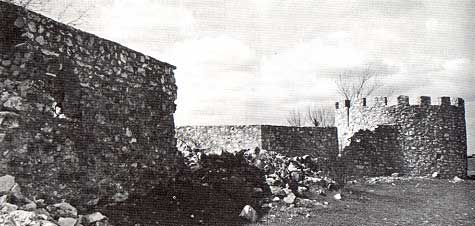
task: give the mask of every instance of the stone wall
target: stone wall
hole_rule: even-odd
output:
[[[336,137],[337,131],[335,127],[297,127],[275,126],[262,126],[262,148],[266,150],[271,150],[289,156],[301,156],[309,154],[315,157],[322,157],[330,159],[334,159],[338,153],[338,142]]]
[[[349,142],[354,140],[352,137],[361,130],[373,130],[380,125],[392,125],[397,127],[398,132],[396,147],[403,159],[401,167],[401,173],[413,175],[423,175],[438,171],[443,177],[466,176],[466,170],[467,164],[466,160],[467,152],[465,117],[464,103],[463,99],[444,97],[439,98],[439,103],[432,105],[430,97],[420,97],[417,105],[411,105],[407,96],[399,96],[396,105],[388,105],[387,98],[376,98],[374,104],[368,104],[365,99],[359,100],[354,103],[344,102],[337,103],[336,124],[338,128],[339,139],[344,149],[343,154],[356,148]],[[372,140],[374,137],[370,136],[365,139]]]
[[[92,205],[131,194],[144,192],[158,183],[165,183],[174,174],[176,150],[173,115],[175,109],[176,89],[172,65],[156,60],[115,43],[67,26],[40,15],[0,1],[0,149],[2,153],[0,160],[0,174],[13,174],[29,197],[65,200],[79,206]]]
[[[336,135],[336,128],[306,127],[291,127],[283,126],[256,125],[252,126],[186,126],[177,128],[177,138],[193,148],[209,149],[211,151],[217,151],[225,150],[233,152],[243,149],[252,149],[256,147],[270,151],[274,151],[289,156],[293,156],[310,155],[316,157],[323,157],[336,156],[338,152],[338,147]]]
[[[373,131],[367,130],[361,130],[354,134],[351,139],[350,146],[346,147],[344,155],[342,157],[344,164],[348,171],[348,175],[353,177],[372,176],[390,175],[396,172],[401,172],[403,164],[403,155],[400,146],[398,136],[398,130],[397,126],[384,125],[376,127]]]
[[[242,125],[234,126],[228,125],[230,126],[184,126],[176,128],[176,136],[179,144],[186,145],[193,149],[206,149],[212,151],[223,151],[236,152],[245,149],[253,149],[256,147],[261,147],[261,137],[262,131],[261,126],[253,125]]]

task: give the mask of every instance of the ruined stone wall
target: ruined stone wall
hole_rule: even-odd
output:
[[[348,171],[348,175],[354,177],[390,175],[396,172],[401,172],[403,164],[403,155],[398,138],[399,134],[397,126],[383,125],[371,130],[361,130],[355,133],[351,139],[350,146],[345,148],[345,152],[342,158],[344,165]]]
[[[173,73],[174,66],[156,60],[115,43],[81,31],[9,4],[0,1],[0,148],[2,155],[0,159],[0,174],[11,174],[15,176],[29,197],[63,199],[79,206],[92,205],[132,194],[144,192],[155,184],[164,182],[174,175],[176,149],[173,116],[175,110],[176,88]]]
[[[306,127],[296,127],[260,125],[256,126],[187,126],[176,128],[178,141],[183,140],[193,148],[200,148],[220,151],[225,150],[233,152],[243,149],[251,149],[258,147],[270,151],[275,151],[290,156],[311,155],[315,157],[329,157],[331,154],[336,155],[338,152],[338,147],[336,135],[336,128]]]
[[[366,99],[361,99],[357,100],[353,103],[346,101],[339,102],[336,104],[335,125],[338,129],[338,138],[341,149],[349,145],[350,143],[350,138],[357,132],[361,130],[373,130],[380,125],[392,124],[394,122],[393,118],[389,114],[388,103],[388,99],[384,97],[375,97],[373,102],[370,102]]]
[[[398,127],[397,146],[403,158],[401,173],[415,175],[423,175],[439,171],[443,177],[466,176],[466,161],[467,151],[465,117],[464,103],[462,99],[458,98],[441,97],[438,103],[431,105],[431,97],[420,97],[417,105],[411,105],[407,96],[399,96],[396,105],[388,106],[386,98],[377,98],[374,104],[367,104],[365,99],[357,101],[353,104],[341,102],[337,104],[336,124],[338,128],[339,138],[344,147],[343,154],[353,149],[350,141],[359,130],[373,130],[380,125],[393,125]],[[372,136],[367,138],[371,140]]]

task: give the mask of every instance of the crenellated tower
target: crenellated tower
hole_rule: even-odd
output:
[[[397,152],[401,159],[397,160],[398,164],[387,164],[393,165],[392,170],[407,174],[416,175],[422,175],[434,172],[439,172],[445,177],[458,176],[466,176],[466,159],[467,153],[465,113],[464,100],[460,98],[440,97],[433,104],[430,96],[417,97],[417,104],[411,104],[408,96],[399,96],[394,103],[386,97],[376,97],[371,101],[365,98],[357,100],[352,103],[348,100],[336,103],[336,125],[338,129],[338,133],[340,148],[343,154],[353,155],[357,145],[360,152],[366,149],[360,144],[365,141],[365,137],[358,134],[362,131],[371,131],[380,133],[370,137],[372,146],[365,148],[379,149],[384,146],[386,150],[378,150],[378,158],[394,158],[395,154],[386,152]],[[388,141],[387,137],[395,137],[383,134],[388,129],[375,129],[382,126],[391,127],[391,132],[398,131],[395,140]],[[362,160],[361,170],[365,171],[365,165],[369,165],[373,159],[369,156]],[[389,141],[391,145],[387,145]]]

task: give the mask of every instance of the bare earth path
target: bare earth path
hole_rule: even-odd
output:
[[[272,208],[259,224],[251,224],[256,226],[273,225],[290,225],[294,226],[319,225],[444,225],[460,225],[475,226],[475,180],[467,180],[457,183],[453,183],[445,179],[413,179],[408,181],[396,181],[392,183],[362,184],[348,185],[342,192],[342,200],[338,201],[333,199],[331,195],[322,198],[319,202],[329,201],[328,207],[314,206],[310,208],[300,207],[297,203],[296,207],[289,208],[282,204]]]

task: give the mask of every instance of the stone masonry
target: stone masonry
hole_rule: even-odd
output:
[[[332,127],[328,128],[316,127],[293,127],[281,126],[259,125],[248,125],[244,126],[188,126],[178,127],[176,130],[178,141],[184,143],[192,148],[207,149],[211,151],[224,151],[235,152],[244,149],[253,149],[257,147],[269,151],[273,151],[290,156],[295,156],[310,155],[314,157],[321,157],[330,159],[336,157],[338,152],[337,133],[336,128]]]
[[[438,104],[431,104],[431,97],[421,96],[416,105],[410,105],[408,96],[399,96],[396,105],[389,105],[386,97],[376,97],[374,103],[368,103],[366,99],[357,100],[354,104],[347,101],[336,103],[336,123],[343,156],[350,166],[359,170],[353,171],[357,174],[377,176],[373,172],[380,172],[380,175],[386,175],[395,172],[411,175],[424,175],[439,171],[441,177],[466,176],[467,152],[464,100],[460,98],[441,97]]]
[[[15,176],[26,194],[30,197],[60,200],[65,200],[75,205],[84,206],[121,199],[129,195],[144,194],[157,183],[166,183],[176,172],[176,145],[173,116],[177,89],[173,73],[174,66],[154,59],[115,43],[81,31],[7,3],[0,1],[0,174],[10,174]]]

